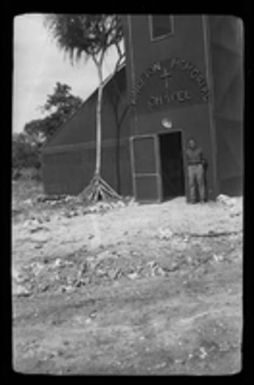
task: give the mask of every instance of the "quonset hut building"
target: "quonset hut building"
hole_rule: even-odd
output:
[[[186,168],[185,151],[188,138],[193,136],[202,148],[207,162],[206,175],[207,199],[215,199],[220,192],[232,195],[241,193],[243,170],[242,147],[243,109],[243,27],[241,20],[233,16],[127,15],[122,17],[125,35],[126,63],[113,78],[109,78],[104,90],[102,113],[102,177],[123,196],[133,196],[140,201],[157,201],[181,195],[189,196]],[[97,90],[85,102],[79,111],[59,129],[57,133],[44,148],[42,156],[44,185],[46,194],[78,194],[84,189],[92,177],[95,165],[95,114]]]

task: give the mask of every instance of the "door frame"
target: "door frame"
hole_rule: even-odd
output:
[[[152,201],[154,202],[162,202],[164,199],[163,192],[162,169],[161,161],[160,150],[159,136],[165,134],[181,133],[182,158],[183,162],[183,170],[184,196],[187,198],[188,191],[187,186],[187,179],[185,149],[185,133],[183,129],[172,129],[169,131],[161,130],[155,133],[150,133],[138,135],[134,135],[130,137],[130,148],[131,166],[133,189],[134,196],[137,200],[137,195],[136,184],[135,180],[137,176],[143,176],[152,175],[156,176],[157,182],[158,195],[158,199]],[[135,138],[144,138],[147,137],[152,137],[154,140],[154,147],[156,167],[156,173],[135,173],[135,167],[134,146],[134,142],[133,144]],[[145,200],[142,202],[152,202],[147,200]]]
[[[153,134],[146,133],[148,134],[134,135],[129,138],[130,140],[130,144],[131,166],[132,176],[133,190],[135,199],[137,199],[136,178],[136,177],[145,176],[151,175],[156,177],[157,184],[158,198],[154,200],[144,200],[141,202],[161,202],[162,200],[162,192],[161,169],[160,158],[159,145],[159,141],[157,133],[151,133]],[[134,145],[134,141],[137,137],[139,139],[143,138],[147,138],[145,137],[153,138],[154,140],[154,149],[156,168],[156,172],[154,173],[136,173],[135,170],[135,166]]]
[[[178,133],[180,133],[181,139],[182,159],[183,174],[184,192],[184,196],[187,197],[187,187],[186,189],[187,183],[187,174],[186,170],[187,170],[186,166],[185,147],[184,145],[185,141],[185,133],[183,129],[172,129],[169,131],[160,131],[157,133],[158,141],[157,139],[158,145],[158,151],[160,167],[161,190],[161,201],[163,201],[164,200],[163,191],[162,169],[159,142],[159,136],[164,135]]]

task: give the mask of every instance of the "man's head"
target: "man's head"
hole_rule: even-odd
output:
[[[194,139],[192,138],[190,138],[188,142],[188,146],[192,149],[194,149],[196,147],[196,143]]]

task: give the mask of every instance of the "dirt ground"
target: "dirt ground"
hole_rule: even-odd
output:
[[[90,209],[79,203],[71,201],[60,202],[40,202],[37,198],[41,191],[41,186],[30,183],[14,182],[13,187],[12,263],[13,319],[13,366],[16,371],[24,373],[70,374],[166,375],[177,374],[212,375],[238,373],[241,369],[242,318],[242,197],[204,204],[188,205],[182,197],[159,204],[139,205],[132,201],[125,204],[116,204],[111,209],[100,204]]]

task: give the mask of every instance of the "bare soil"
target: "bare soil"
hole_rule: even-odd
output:
[[[182,197],[159,204],[139,205],[135,204],[117,205],[109,210],[87,211],[83,204],[38,202],[36,198],[42,191],[39,185],[16,182],[13,186],[13,253],[12,264],[13,286],[13,366],[17,372],[27,373],[68,374],[148,374],[155,375],[186,374],[203,375],[231,374],[241,371],[242,315],[242,198],[236,198],[228,204],[210,202],[203,205],[188,205]]]

